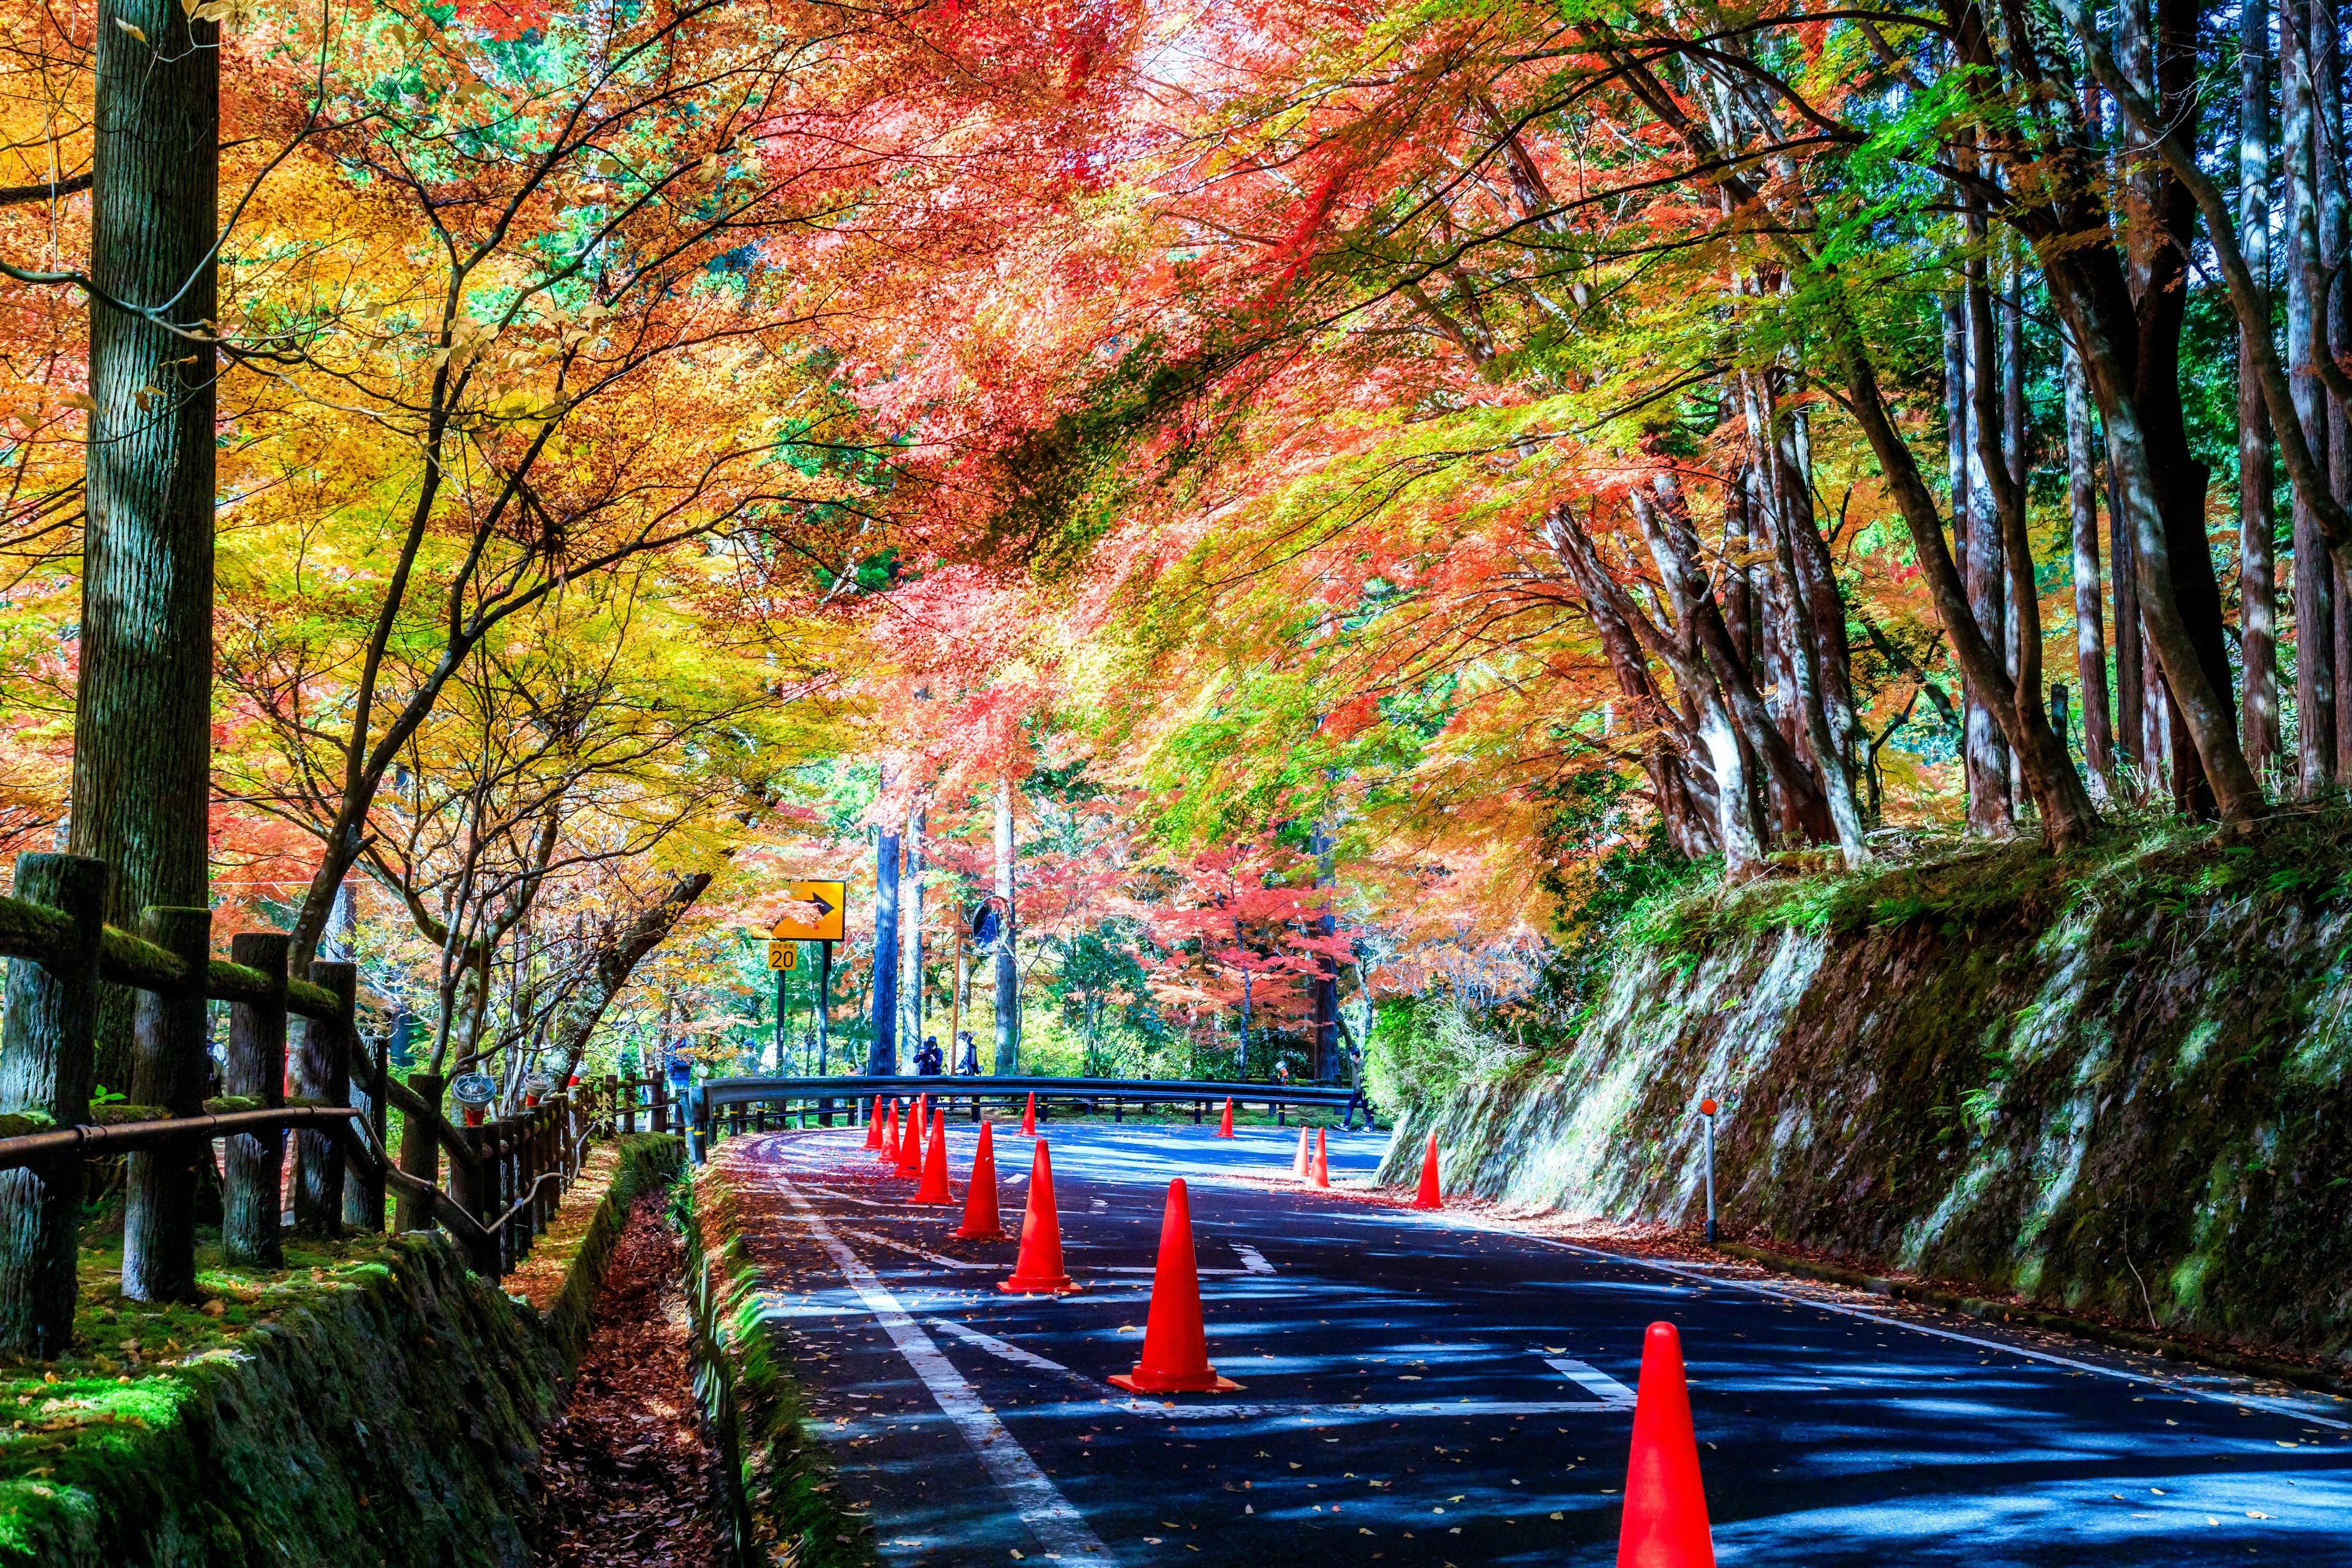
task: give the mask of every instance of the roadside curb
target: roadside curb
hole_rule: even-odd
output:
[[[1737,1243],[1717,1242],[1713,1251],[1780,1273],[1840,1285],[1875,1295],[1942,1309],[1982,1321],[2011,1323],[2064,1334],[2116,1348],[2301,1387],[2343,1398],[2352,1395],[2352,1379],[2316,1369],[2126,1330],[2093,1321],[2008,1302],[1978,1298]]]

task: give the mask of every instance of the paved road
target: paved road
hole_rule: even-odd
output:
[[[1569,1246],[1475,1223],[1235,1179],[1286,1174],[1293,1134],[1253,1130],[1229,1143],[1192,1129],[1048,1125],[1069,1268],[1088,1289],[1064,1300],[1002,1296],[1013,1247],[953,1242],[956,1210],[912,1209],[849,1131],[783,1133],[723,1143],[719,1157],[768,1217],[754,1247],[772,1291],[770,1324],[812,1394],[845,1494],[870,1512],[886,1562],[945,1565],[1052,1557],[1137,1563],[1606,1564],[1612,1561],[1643,1325],[1670,1318],[1682,1331],[1717,1551],[1725,1564],[2208,1564],[2261,1560],[2352,1565],[2352,1405],[2001,1329],[1779,1279],[1752,1280]],[[1102,1381],[1136,1360],[1167,1179],[1181,1173],[1192,1188],[1212,1359],[1244,1392],[1139,1400]],[[998,1142],[1008,1230],[1016,1230],[1028,1159],[1018,1135]],[[1333,1140],[1333,1178],[1369,1177],[1381,1148],[1364,1133]],[[958,1178],[968,1165],[972,1131],[950,1139]]]

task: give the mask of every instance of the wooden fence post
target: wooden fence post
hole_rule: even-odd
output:
[[[386,1041],[380,1036],[372,1049],[368,1039],[354,1033],[350,1036],[359,1071],[354,1080],[364,1096],[367,1121],[377,1151],[386,1152],[385,1058]],[[367,1231],[381,1233],[384,1228],[386,1184],[382,1174],[371,1164],[347,1161],[343,1210],[345,1224]]]
[[[430,1119],[408,1114],[404,1119],[398,1162],[403,1172],[434,1185],[440,1185],[440,1142],[437,1129]],[[400,1231],[432,1229],[436,1224],[429,1202],[402,1192],[398,1199],[394,1224]],[[446,1080],[440,1075],[419,1071],[411,1073],[405,1084],[426,1105],[438,1112]],[[464,1206],[457,1182],[458,1166],[453,1163],[450,1194]]]
[[[189,983],[175,994],[136,993],[133,1070],[130,1099],[175,1118],[201,1115],[207,1052],[205,980],[209,955],[211,910],[199,908],[149,908],[142,912],[141,935],[180,959],[188,967]],[[124,1297],[151,1301],[194,1301],[197,1297],[194,1264],[194,1204],[199,1157],[209,1159],[209,1142],[191,1138],[164,1148],[130,1152],[126,1174],[127,1197],[121,1280]]]
[[[620,1130],[625,1135],[634,1135],[637,1130],[637,1095],[638,1080],[633,1077],[623,1081],[622,1089],[625,1099],[623,1112],[624,1124]]]
[[[110,869],[103,861],[63,855],[26,853],[16,859],[15,895],[60,911],[72,922],[72,946],[54,965],[13,959],[7,968],[5,1030],[0,1030],[0,1111],[42,1114],[62,1127],[87,1121],[93,1068],[100,936]],[[0,1172],[0,1353],[55,1360],[69,1344],[78,1286],[76,1272],[82,1192],[82,1161],[70,1154],[46,1166]]]
[[[295,1059],[295,1083],[299,1095],[329,1107],[347,1107],[350,1103],[350,1056],[357,969],[350,963],[317,960],[310,966],[310,980],[336,995],[337,1010],[329,1019],[306,1019],[302,1047]],[[297,1131],[298,1178],[294,1193],[295,1225],[300,1233],[335,1238],[342,1234],[344,1155],[341,1142],[331,1131],[304,1129]]]
[[[253,1100],[266,1109],[283,1106],[286,1056],[285,983],[290,937],[279,932],[242,932],[231,937],[231,961],[269,975],[276,990],[273,1001],[232,1004],[224,1085],[227,1095]],[[282,1266],[279,1233],[285,1133],[231,1135],[225,1143],[223,1250],[229,1264],[268,1268]]]

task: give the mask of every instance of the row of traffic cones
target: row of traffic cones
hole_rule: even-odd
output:
[[[1630,1453],[1617,1568],[1714,1568],[1712,1545],[1678,1331],[1662,1321],[1646,1330]],[[1134,1369],[1108,1380],[1137,1394],[1225,1393],[1241,1388],[1209,1363],[1187,1185],[1180,1176],[1170,1183],[1141,1353]],[[998,1288],[1010,1294],[1069,1294],[1080,1289],[1065,1271],[1049,1149],[1037,1139],[1014,1273]],[[915,1203],[950,1204],[942,1111],[926,1114],[919,1097],[900,1132],[896,1101],[870,1126],[866,1147],[881,1150],[901,1172],[929,1123]],[[991,1123],[982,1123],[959,1239],[1003,1240]],[[1319,1129],[1310,1152],[1304,1128],[1293,1173],[1328,1188],[1328,1150]],[[1434,1134],[1426,1143],[1415,1209],[1442,1209]],[[1231,1136],[1231,1101],[1217,1135]],[[1034,1135],[1034,1094],[1023,1131]]]

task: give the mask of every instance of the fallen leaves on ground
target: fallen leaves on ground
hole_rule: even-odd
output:
[[[597,1309],[596,1322],[568,1408],[547,1433],[544,1466],[546,1511],[539,1561],[543,1568],[711,1568],[722,1561],[713,1509],[717,1460],[698,1428],[688,1378],[689,1324],[681,1293],[682,1244],[663,1221],[661,1194],[648,1194],[635,1201],[614,1252]]]

